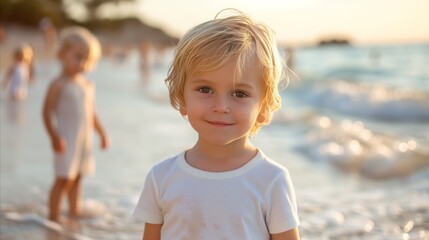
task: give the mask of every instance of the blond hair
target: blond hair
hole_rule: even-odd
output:
[[[169,91],[171,105],[178,110],[184,105],[184,90],[187,80],[199,74],[215,70],[219,68],[232,59],[238,57],[236,76],[240,77],[251,58],[255,59],[260,71],[260,76],[264,83],[264,88],[263,97],[260,108],[260,113],[263,117],[264,121],[255,123],[251,130],[251,134],[255,133],[263,126],[269,124],[272,118],[273,112],[280,108],[281,104],[281,99],[278,88],[283,76],[286,65],[277,47],[275,36],[274,32],[263,23],[256,23],[249,17],[237,10],[233,10],[238,14],[223,18],[217,18],[222,11],[212,20],[196,26],[190,30],[182,37],[177,46],[174,53],[174,58],[165,81]]]
[[[25,43],[21,43],[20,45],[16,47],[14,51],[14,55],[15,59],[23,60],[24,62],[31,63],[34,55],[32,47],[29,44]]]
[[[73,46],[78,46],[83,48],[89,53],[89,57],[92,61],[96,61],[101,55],[101,47],[99,42],[97,38],[90,31],[85,28],[78,26],[72,26],[74,27],[69,27],[63,30],[60,37],[60,42],[59,51],[65,50]]]

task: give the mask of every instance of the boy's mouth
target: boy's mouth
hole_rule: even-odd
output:
[[[233,125],[232,123],[228,123],[223,121],[205,121],[211,125],[218,127],[224,127]]]

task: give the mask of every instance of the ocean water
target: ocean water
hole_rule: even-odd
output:
[[[291,57],[291,67],[298,77],[292,75],[288,87],[282,91],[283,107],[276,114],[271,125],[263,128],[252,140],[271,158],[288,167],[294,182],[301,222],[300,229],[302,239],[429,239],[429,45],[408,45],[404,46],[333,46],[295,49]],[[96,175],[83,178],[84,210],[88,216],[77,223],[62,226],[46,221],[48,192],[53,179],[51,145],[43,127],[41,112],[43,99],[48,83],[59,72],[59,65],[53,60],[36,63],[37,82],[30,87],[28,99],[24,102],[11,102],[2,91],[0,106],[0,181],[0,239],[132,239],[140,239],[144,225],[131,216],[143,185],[146,174],[152,165],[193,145],[197,137],[192,129],[176,110],[170,107],[166,88],[163,83],[171,56],[171,52],[151,70],[149,85],[143,85],[138,70],[138,53],[132,52],[122,60],[102,59],[94,72],[87,75],[97,84],[97,103],[98,113],[112,140],[112,147],[105,152],[97,148],[99,142],[97,138],[94,151],[97,160]]]

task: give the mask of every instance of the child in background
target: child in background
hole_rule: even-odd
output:
[[[52,51],[54,48],[57,37],[57,31],[54,24],[53,23],[48,17],[45,17],[41,19],[39,23],[39,27],[43,33],[45,46],[45,50],[46,50],[50,53],[52,53]]]
[[[134,215],[145,222],[143,240],[162,239],[281,239],[295,240],[299,238],[298,226],[299,222],[293,186],[287,169],[269,158],[257,147],[250,142],[250,137],[271,121],[273,112],[279,108],[281,103],[278,87],[286,67],[277,48],[274,33],[264,24],[255,22],[246,15],[240,13],[223,19],[216,18],[195,27],[185,34],[178,44],[166,81],[169,90],[171,105],[184,115],[198,134],[198,140],[193,147],[154,166],[147,175]]]
[[[94,160],[92,155],[93,131],[97,131],[101,139],[101,148],[106,149],[109,144],[109,140],[95,110],[95,87],[92,82],[84,78],[83,74],[93,68],[100,55],[100,45],[96,37],[87,30],[80,27],[72,27],[65,30],[62,37],[58,53],[58,57],[62,64],[62,70],[59,76],[51,82],[46,95],[43,111],[43,119],[50,138],[55,155],[54,165],[55,171],[55,179],[49,197],[49,220],[60,222],[61,202],[64,194],[67,194],[69,202],[69,217],[73,219],[80,216],[81,192],[81,179],[83,175],[94,173]]]
[[[13,53],[14,61],[7,72],[3,84],[4,88],[8,87],[9,96],[14,100],[23,100],[27,99],[28,85],[33,79],[33,67],[32,63],[33,57],[33,51],[30,45],[23,43],[17,47]]]

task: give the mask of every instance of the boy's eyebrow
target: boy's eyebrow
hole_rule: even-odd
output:
[[[191,83],[195,83],[193,84],[198,83],[210,83],[210,81],[205,79],[197,78],[192,78],[188,81]]]
[[[245,82],[234,82],[234,87],[237,88],[243,88],[252,89],[256,89],[255,86],[252,85]],[[192,78],[194,79],[190,79],[190,83],[195,84],[209,84],[212,82],[210,81],[205,79],[199,78]]]
[[[235,89],[240,89],[249,91],[256,90],[256,87],[252,85],[245,82],[243,83],[237,82],[239,83],[235,83],[234,86]]]

